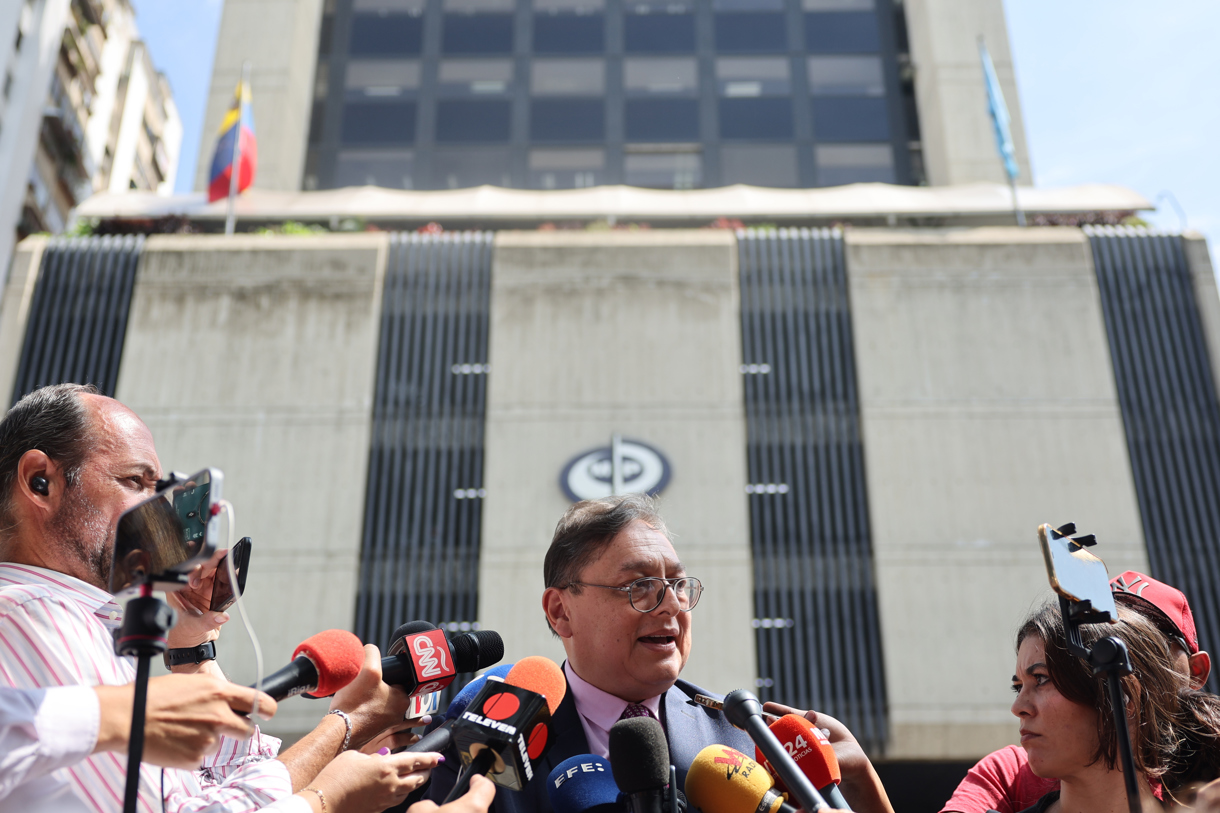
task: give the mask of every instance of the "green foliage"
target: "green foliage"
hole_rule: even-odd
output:
[[[306,236],[330,233],[327,228],[314,224],[307,224],[290,220],[273,227],[263,227],[258,229],[253,233],[264,236],[275,235]]]
[[[98,224],[97,219],[85,218],[79,218],[72,228],[63,234],[67,237],[88,237],[93,235]]]

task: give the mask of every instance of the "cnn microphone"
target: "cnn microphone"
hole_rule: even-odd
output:
[[[609,754],[615,782],[626,797],[628,809],[633,813],[662,813],[670,777],[669,749],[666,736],[660,722],[650,717],[638,717],[617,721],[609,730]]]
[[[763,718],[761,704],[753,694],[745,690],[737,690],[724,697],[724,713],[727,720],[736,727],[746,731],[801,807],[809,813],[829,807],[826,802],[806,776],[800,770],[768,727]]]
[[[433,628],[395,635],[389,654],[382,662],[383,681],[388,684],[399,686],[411,696],[423,695],[442,690],[451,683],[458,672],[474,672],[492,665],[503,658],[503,643],[498,633],[486,629],[454,636],[452,644],[441,630]],[[398,629],[402,630],[428,622],[413,622]]]
[[[297,646],[291,663],[263,680],[262,690],[277,701],[301,694],[314,697],[324,697],[332,695],[352,681],[358,674],[363,666],[365,651],[360,639],[348,630],[332,629],[315,634]]]
[[[710,745],[698,753],[688,772],[685,785],[686,795],[691,804],[705,813],[798,813],[775,789],[772,777],[763,767],[743,753],[724,745]]]
[[[821,793],[831,807],[842,810],[851,810],[838,787],[841,777],[838,761],[832,745],[822,732],[805,718],[795,714],[788,714],[770,725],[770,729],[801,771]],[[760,750],[755,754],[758,760],[774,777],[775,772]]]
[[[626,809],[618,802],[619,788],[613,776],[611,763],[602,757],[590,754],[584,754],[571,757],[557,765],[547,777],[547,793],[554,813],[621,813]]]
[[[520,790],[533,778],[535,761],[544,755],[550,743],[548,723],[566,693],[566,682],[563,673],[555,663],[544,657],[529,656],[516,663],[503,681],[489,679],[458,718],[452,732],[453,740],[465,769],[445,800],[444,805],[467,792],[471,776],[477,773],[485,775],[497,784],[512,790]]]
[[[461,713],[467,708],[471,701],[482,689],[489,677],[503,680],[514,664],[501,664],[489,670],[483,675],[472,681],[455,696],[445,714],[444,723],[427,733],[418,741],[404,750],[411,752],[440,752],[446,749],[452,741],[452,729]]]

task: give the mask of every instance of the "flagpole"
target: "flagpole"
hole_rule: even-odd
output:
[[[235,200],[238,193],[239,185],[241,150],[241,130],[244,119],[245,93],[247,87],[250,65],[249,61],[244,61],[242,71],[242,77],[238,95],[238,109],[239,113],[236,125],[231,167],[225,231],[225,236],[234,235],[236,218],[235,211]]]
[[[1010,174],[1008,177],[1012,196],[1012,203],[1016,218],[1017,227],[1026,227],[1026,222],[1025,217],[1018,203],[1016,177]]]

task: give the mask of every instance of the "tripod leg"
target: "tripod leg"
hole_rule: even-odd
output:
[[[129,743],[124,808],[124,813],[136,813],[138,799],[140,771],[143,749],[147,692],[150,669],[150,656],[141,654],[137,659],[137,674],[135,684],[131,726]]]
[[[1127,725],[1125,700],[1120,676],[1116,670],[1109,670],[1106,674],[1106,680],[1114,715],[1120,762],[1126,788],[1130,813],[1141,813],[1139,783],[1140,779],[1137,775],[1131,747],[1130,735]]]

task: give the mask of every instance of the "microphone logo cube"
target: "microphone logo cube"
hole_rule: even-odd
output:
[[[438,691],[447,686],[454,678],[456,673],[450,654],[449,645],[442,630],[433,630],[428,632],[418,633],[408,639],[408,652],[412,660],[416,674],[422,685],[415,690],[418,695]]]
[[[464,766],[468,766],[482,750],[489,749],[497,756],[488,777],[498,785],[514,790],[520,790],[533,778],[535,761],[543,756],[549,744],[550,712],[544,697],[534,692],[490,678],[459,718],[452,729],[453,740]]]

